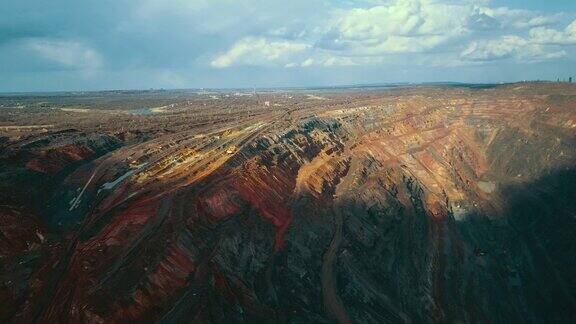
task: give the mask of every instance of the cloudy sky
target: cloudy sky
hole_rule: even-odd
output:
[[[1,0],[0,33],[0,91],[28,91],[224,87],[269,87],[436,81],[491,82],[576,77],[576,0],[172,0]]]

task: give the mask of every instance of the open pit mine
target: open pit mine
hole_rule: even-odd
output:
[[[48,94],[8,94],[0,96],[0,323],[519,323],[576,323],[576,85],[553,83],[520,83],[494,86],[441,85],[385,88],[247,92],[221,91],[128,91]]]

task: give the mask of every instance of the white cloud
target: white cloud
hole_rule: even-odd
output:
[[[492,8],[490,7],[479,7],[478,12],[494,19],[497,21],[500,28],[507,28],[522,29],[550,25],[556,23],[561,19],[561,15],[557,14],[544,16],[528,10],[518,9],[512,9],[505,7]]]
[[[468,33],[468,21],[475,8],[469,1],[458,1],[448,4],[440,1],[418,0],[394,0],[367,8],[356,8],[345,10],[336,10],[326,19],[320,20],[316,25],[312,24],[295,36],[297,40],[289,39],[272,41],[262,36],[246,37],[236,42],[225,52],[220,54],[210,62],[213,67],[222,68],[234,65],[279,65],[288,67],[299,66],[337,66],[371,64],[384,61],[381,57],[389,54],[419,53],[431,50],[453,39],[461,37]],[[288,34],[285,28],[281,27],[264,33],[265,35],[279,37]]]
[[[260,38],[248,37],[238,41],[229,49],[224,53],[216,57],[211,63],[212,67],[223,68],[236,65],[285,65],[290,63],[294,56],[299,54],[310,48],[309,44],[286,41],[279,41],[269,40],[265,38]]]
[[[551,25],[556,23],[559,21],[560,15],[554,15],[552,16],[538,16],[524,20],[516,21],[514,24],[515,27],[520,28],[527,28],[545,26]]]
[[[538,61],[562,58],[568,54],[563,50],[552,50],[544,48],[538,44],[534,43],[532,39],[525,39],[517,36],[509,35],[494,40],[474,41],[461,53],[461,57],[465,60],[472,61],[491,61],[510,58],[514,58],[520,61]]]
[[[568,46],[572,45],[576,45],[576,19],[563,30],[559,30],[545,27],[536,27],[530,29],[527,36],[523,37],[515,35],[508,35],[493,39],[488,39],[471,42],[468,46],[461,54],[462,59],[470,61],[489,61],[509,58],[513,58],[519,61],[539,61],[556,59],[568,56]]]
[[[515,63],[566,58],[541,66],[535,64],[525,71],[534,75],[538,69],[543,72],[555,66],[568,71],[576,58],[576,23],[570,24],[576,13],[552,9],[562,6],[551,6],[540,12],[525,9],[533,6],[530,1],[492,0],[190,0],[151,0],[91,1],[87,3],[53,0],[49,6],[30,6],[26,1],[4,0],[7,11],[23,14],[4,17],[9,28],[0,37],[0,56],[5,86],[28,88],[27,83],[44,85],[40,78],[24,82],[31,74],[49,76],[58,75],[61,84],[67,77],[72,88],[143,85],[162,86],[234,84],[261,76],[264,84],[276,76],[266,72],[269,67],[291,67],[295,70],[275,74],[280,83],[291,79],[295,82],[313,79],[328,83],[334,81],[336,66],[356,66],[341,80],[356,80],[371,76],[375,79],[386,78],[382,71],[389,71],[391,80],[399,70],[414,79],[445,76],[449,80],[455,70],[444,67],[472,66],[462,72],[483,75],[489,70],[475,67],[484,64],[498,65],[497,60],[506,60],[498,67],[512,72]],[[205,67],[219,68],[238,65],[265,66],[260,69],[244,69],[240,76],[235,70],[211,72]],[[326,67],[326,74],[311,76],[299,74],[307,67]],[[93,79],[86,83],[78,82],[78,76],[88,74]],[[497,3],[515,3],[516,8],[497,7]],[[66,7],[68,15],[61,15],[60,7]],[[433,68],[441,72],[426,75]],[[47,38],[36,38],[39,31]]]
[[[476,61],[487,61],[511,57],[520,47],[525,45],[526,41],[521,38],[516,36],[507,36],[498,40],[478,41],[472,42],[462,53],[462,57],[467,60]]]
[[[30,39],[25,42],[25,47],[43,58],[70,68],[87,71],[93,71],[99,69],[103,63],[103,58],[96,50],[80,42],[71,40],[61,40],[41,38],[42,39]]]
[[[437,1],[415,0],[396,0],[366,9],[362,8],[339,12],[334,20],[330,31],[319,44],[326,49],[350,51],[356,55],[377,55],[381,54],[418,52],[430,50],[451,39],[463,36],[469,32],[467,27],[469,18],[473,12],[473,6],[466,2],[456,3],[445,3]]]
[[[331,56],[331,55],[320,53],[316,53],[311,57],[309,57],[300,63],[301,68],[302,67],[321,66],[325,67],[338,66],[346,66],[359,65],[358,59],[355,60],[354,58],[348,57]]]
[[[534,28],[530,30],[530,36],[536,43],[546,45],[576,45],[576,20],[575,20],[563,30],[558,30],[544,27],[540,27]]]
[[[576,22],[564,30],[554,29],[562,18],[563,14],[545,15],[531,11],[490,6],[490,0],[364,0],[348,2],[346,6],[334,8],[321,19],[316,20],[308,19],[299,30],[292,25],[273,24],[270,28],[242,38],[211,60],[211,67],[222,68],[237,65],[253,65],[294,67],[368,65],[380,65],[404,60],[410,64],[428,64],[432,62],[445,62],[447,67],[509,58],[521,62],[556,59],[568,55],[569,49],[557,47],[573,44],[576,40]]]

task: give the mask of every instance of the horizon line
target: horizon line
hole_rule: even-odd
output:
[[[244,91],[248,90],[252,91],[261,90],[259,91],[282,90],[316,90],[335,89],[358,88],[376,88],[380,87],[432,85],[505,85],[519,83],[569,83],[568,81],[546,80],[523,80],[519,81],[476,82],[442,81],[414,82],[367,83],[331,85],[299,86],[274,86],[258,87],[254,86],[246,87],[214,87],[166,88],[129,88],[86,90],[45,90],[23,91],[0,91],[0,95],[35,94],[51,94],[74,93],[122,92],[128,92],[137,91],[139,92],[168,91]]]

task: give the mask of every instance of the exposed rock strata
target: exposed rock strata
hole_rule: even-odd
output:
[[[186,128],[176,121],[163,132],[138,134],[121,130],[83,129],[47,131],[3,140],[0,161],[0,305],[0,322],[244,322],[387,323],[426,322],[574,322],[576,318],[576,238],[576,105],[574,88],[550,89],[542,85],[510,86],[486,90],[419,88],[374,93],[322,95],[328,99],[311,104],[303,97],[290,108],[256,109],[241,118],[222,112],[221,123],[199,123]],[[193,113],[183,108],[172,114],[184,121]],[[149,117],[145,123],[164,122],[164,117]]]

